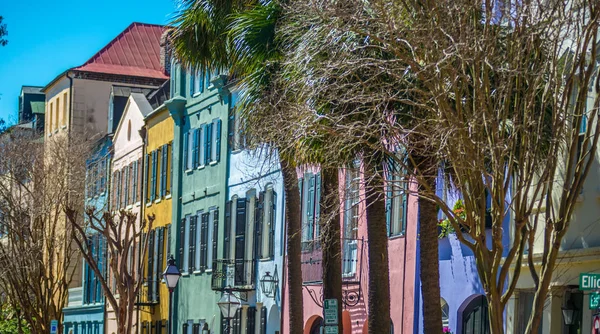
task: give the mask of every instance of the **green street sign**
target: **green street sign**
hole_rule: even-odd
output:
[[[339,330],[338,326],[328,326],[324,327],[324,334],[339,334]]]
[[[338,317],[338,306],[337,299],[325,299],[324,302],[324,322],[326,326],[329,325],[337,325],[339,320]]]
[[[589,295],[589,309],[591,310],[595,310],[599,308],[600,304],[600,293],[598,292],[596,292]]]
[[[579,289],[584,291],[587,290],[595,290],[600,289],[600,274],[586,273],[580,273],[579,285]]]

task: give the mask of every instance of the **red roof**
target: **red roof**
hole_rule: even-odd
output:
[[[140,23],[134,22],[129,26],[101,50],[81,66],[74,68],[76,70],[101,73],[168,79],[160,63],[160,42],[161,36],[165,30],[165,26]]]

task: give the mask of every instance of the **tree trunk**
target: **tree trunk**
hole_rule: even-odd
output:
[[[368,272],[369,276],[368,285],[368,334],[385,334],[390,333],[390,296],[389,273],[387,228],[385,209],[384,188],[382,159],[377,157],[381,154],[376,152],[370,161],[365,161],[364,173],[365,177],[366,212],[367,224],[368,252]]]
[[[342,277],[341,258],[342,254],[341,249],[340,213],[339,200],[339,180],[337,168],[325,168],[321,170],[322,180],[322,191],[320,213],[321,236],[322,252],[323,284],[323,295],[324,299],[337,299],[338,305],[339,333],[343,333],[342,320]]]
[[[298,185],[298,180],[296,170],[287,160],[281,158],[281,167],[284,184],[285,198],[285,211],[287,227],[287,249],[288,273],[289,313],[289,329],[290,333],[302,333],[304,324],[303,313],[302,279],[301,260],[301,228],[302,230],[301,216],[300,195]]]
[[[438,233],[437,216],[436,203],[420,197],[418,198],[420,254],[420,275],[423,305],[423,328],[425,334],[435,334],[442,333],[442,316],[440,300],[439,270]],[[436,182],[431,162],[426,157],[421,164],[427,164],[418,167],[421,170],[426,172],[424,179],[430,189],[435,189]],[[419,185],[419,195],[426,189]]]

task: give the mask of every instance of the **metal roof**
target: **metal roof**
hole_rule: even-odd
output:
[[[31,101],[30,103],[32,111],[32,113],[37,114],[45,114],[45,102],[43,101]]]
[[[160,40],[161,36],[165,30],[165,26],[134,22],[102,49],[93,56],[81,66],[74,68],[74,70],[102,73],[146,77],[164,79],[168,79],[160,63]]]

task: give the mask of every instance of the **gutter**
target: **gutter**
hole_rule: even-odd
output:
[[[73,102],[74,97],[73,90],[73,77],[72,77],[68,75],[72,73],[70,71],[66,71],[66,76],[69,80],[69,114],[70,112],[69,119],[69,130],[73,129],[72,128]],[[46,89],[47,85],[44,89]]]

